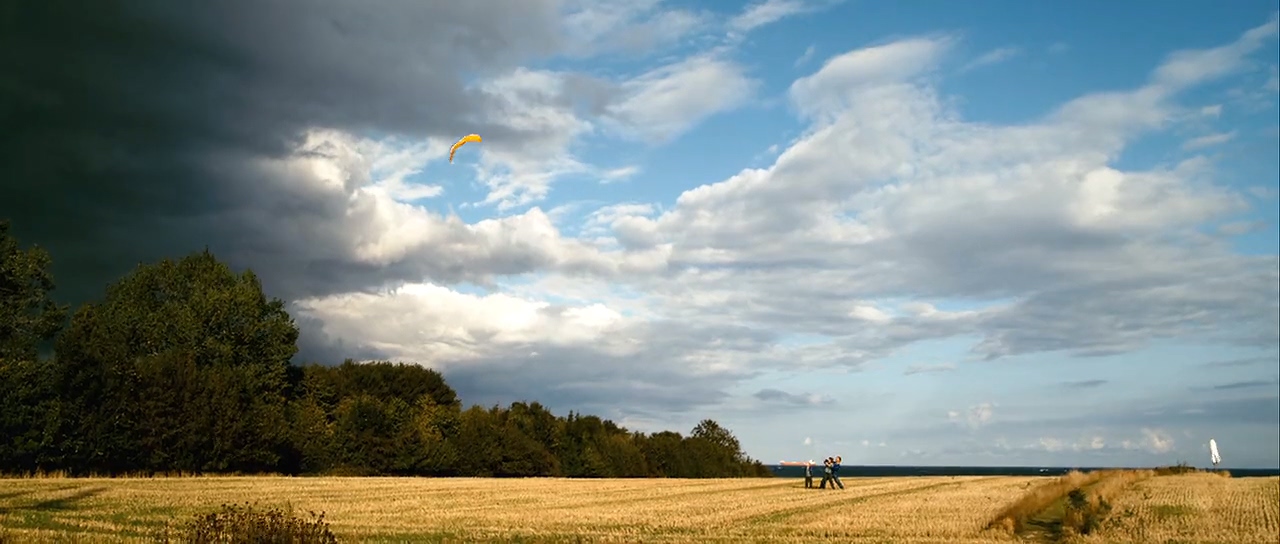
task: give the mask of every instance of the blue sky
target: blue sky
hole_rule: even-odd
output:
[[[404,186],[439,186],[438,194],[413,202],[428,211],[457,214],[490,258],[514,246],[530,264],[503,271],[489,258],[449,255],[476,269],[474,284],[416,280],[390,294],[316,297],[297,303],[332,336],[367,345],[379,355],[435,365],[474,403],[541,400],[555,407],[599,413],[641,430],[685,429],[707,416],[733,428],[750,454],[767,461],[835,455],[864,464],[1125,465],[1207,461],[1207,440],[1217,438],[1231,467],[1280,467],[1277,337],[1277,94],[1277,21],[1273,4],[1257,2],[1168,6],[1090,2],[889,3],[773,1],[750,4],[667,2],[586,6],[572,15],[610,30],[575,41],[578,48],[480,78],[520,119],[486,121],[536,127],[546,141],[537,146],[494,138],[464,147],[451,165],[441,159],[443,136],[417,158],[422,171],[402,177]],[[415,317],[401,326],[360,317],[402,311]],[[431,234],[405,245],[430,254]]]
[[[475,0],[352,7],[341,1],[215,3],[199,13],[131,3],[120,24],[154,26],[127,35],[168,40],[156,55],[140,42],[79,52],[59,43],[57,67],[112,59],[113,70],[39,79],[24,97],[61,96],[67,118],[15,132],[32,150],[10,160],[52,177],[12,188],[24,207],[0,207],[21,237],[51,249],[62,293],[90,293],[137,263],[208,247],[237,268],[252,267],[270,294],[286,299],[301,328],[301,360],[334,363],[346,357],[413,362],[440,369],[468,404],[538,400],[558,412],[598,413],[636,430],[688,430],[708,416],[732,428],[750,455],[768,462],[839,455],[852,464],[1007,465],[1142,465],[1208,462],[1207,441],[1215,437],[1230,467],[1280,467],[1280,111],[1280,23],[1274,2],[910,2],[791,0],[701,3],[654,0]],[[59,218],[73,215],[113,221],[111,229],[72,233]],[[449,144],[472,131],[484,137],[447,160]],[[91,36],[68,27],[49,42]],[[47,126],[67,127],[59,138],[45,138]]]

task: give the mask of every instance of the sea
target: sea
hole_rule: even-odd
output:
[[[860,477],[900,477],[923,476],[1059,476],[1074,470],[1086,472],[1116,468],[1136,468],[1134,467],[1043,467],[1009,466],[906,466],[880,465],[865,466],[855,465],[842,465],[840,471],[841,478]],[[1213,471],[1227,471],[1234,477],[1259,477],[1280,476],[1280,468],[1268,469],[1248,469],[1222,468]],[[804,466],[765,465],[771,468],[775,476],[789,478],[802,478],[804,474]],[[815,464],[812,473],[816,478],[821,478],[822,470],[821,464]]]

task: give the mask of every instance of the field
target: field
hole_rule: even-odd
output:
[[[408,542],[816,542],[956,543],[1026,541],[986,527],[995,514],[1047,478],[998,477],[845,478],[846,490],[806,490],[798,479],[689,480],[619,480],[203,477],[140,479],[0,479],[0,540],[18,542],[144,542],[165,524],[217,509],[221,504],[255,501],[261,505],[290,505],[299,512],[322,511],[341,541]],[[1226,478],[1202,474],[1156,477],[1135,484],[1116,495],[1114,514],[1103,532],[1083,538],[1097,542],[1275,542],[1280,530],[1280,478]]]
[[[1122,535],[1129,542],[1280,542],[1280,478],[1246,478],[1228,479],[1202,473],[1155,478],[1138,483],[1119,496],[1115,502],[1111,534]]]

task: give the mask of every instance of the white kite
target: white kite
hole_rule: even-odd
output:
[[[1209,442],[1210,453],[1211,457],[1211,462],[1215,467],[1218,466],[1221,461],[1216,441],[1211,438]]]

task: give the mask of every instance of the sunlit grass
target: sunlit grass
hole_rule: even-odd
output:
[[[323,512],[340,541],[531,542],[811,542],[815,541],[937,543],[1014,542],[1018,537],[985,527],[1001,510],[1052,478],[1034,477],[959,477],[845,478],[846,490],[807,490],[800,479],[733,479],[711,480],[647,479],[628,480],[223,477],[172,478],[72,479],[67,478],[0,479],[0,536],[20,542],[43,542],[69,538],[87,542],[148,541],[159,529],[217,509],[223,504],[251,502],[288,507],[301,512]],[[1279,479],[1234,479],[1194,474],[1151,478],[1116,492],[1116,509],[1135,512],[1106,528],[1104,535],[1116,531],[1120,541],[1164,541],[1182,533],[1204,541],[1251,542],[1270,529],[1275,535]]]
[[[1158,477],[1138,482],[1115,497],[1110,518],[1099,536],[1080,539],[1092,542],[1221,542],[1244,543],[1277,542],[1280,538],[1280,478],[1225,478],[1215,474],[1194,473],[1170,477]]]

